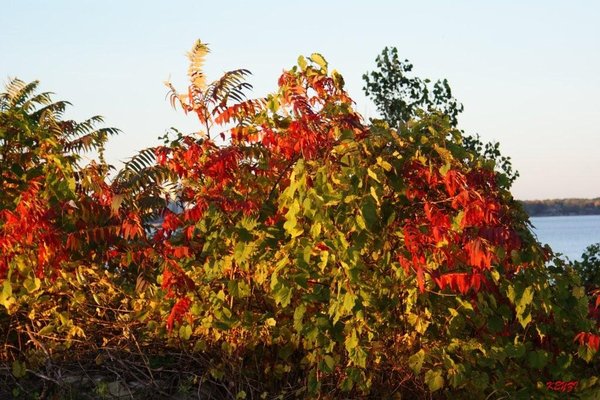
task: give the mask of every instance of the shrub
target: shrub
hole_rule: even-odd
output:
[[[491,161],[468,147],[450,117],[434,110],[419,112],[396,129],[379,120],[367,125],[355,110],[341,78],[319,54],[298,58],[298,65],[282,74],[277,91],[261,99],[245,99],[247,70],[230,71],[215,82],[207,82],[200,68],[209,49],[198,41],[190,53],[190,88],[182,95],[170,85],[172,102],[197,115],[204,132],[164,139],[166,145],[140,151],[111,182],[91,167],[71,173],[76,184],[66,198],[42,204],[44,218],[26,218],[34,228],[54,233],[53,248],[62,250],[51,275],[45,267],[36,279],[18,270],[37,271],[43,260],[32,256],[49,247],[39,236],[25,247],[12,241],[15,211],[23,198],[5,203],[0,224],[6,274],[2,296],[3,320],[19,317],[8,329],[18,333],[8,338],[10,346],[26,333],[43,340],[58,340],[70,318],[101,314],[71,336],[92,335],[101,323],[114,322],[110,341],[121,333],[139,347],[163,341],[165,348],[220,360],[206,363],[209,376],[239,390],[240,396],[278,395],[288,384],[302,397],[389,396],[476,398],[502,397],[523,398],[556,396],[553,382],[577,380],[580,396],[596,392],[599,338],[595,319],[588,315],[589,300],[576,272],[549,257],[532,236],[526,214],[507,189],[506,180]],[[59,322],[48,323],[57,334],[49,339],[30,311],[43,303]],[[10,350],[18,376],[22,370],[22,354]],[[24,187],[37,188],[53,187],[42,183]]]

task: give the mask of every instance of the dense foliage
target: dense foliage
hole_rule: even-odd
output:
[[[449,83],[446,79],[437,81],[432,85],[430,80],[410,75],[414,67],[408,60],[400,61],[397,48],[390,48],[386,47],[376,59],[376,69],[363,75],[365,83],[364,92],[373,101],[382,117],[392,127],[402,127],[410,120],[419,119],[423,113],[440,113],[448,118],[452,127],[457,127],[459,114],[464,110],[463,105],[454,97]],[[461,130],[461,145],[465,150],[479,154],[482,158],[493,164],[502,173],[498,175],[500,185],[508,189],[519,176],[519,172],[513,169],[510,157],[504,156],[500,153],[499,142],[482,142],[479,135],[466,135]]]
[[[225,396],[259,398],[291,393],[301,397],[388,396],[475,398],[517,398],[560,397],[550,382],[577,381],[576,391],[582,397],[597,393],[599,336],[593,307],[578,274],[540,246],[530,232],[526,214],[507,189],[507,177],[490,158],[466,145],[452,114],[426,109],[396,125],[394,119],[365,123],[355,109],[341,78],[318,53],[302,58],[279,78],[277,91],[261,99],[245,99],[247,70],[234,70],[209,83],[200,68],[209,49],[198,41],[190,53],[190,87],[182,94],[169,84],[172,103],[197,116],[203,132],[165,137],[165,145],[140,151],[110,182],[104,162],[79,166],[78,151],[101,147],[110,130],[93,131],[93,126],[60,121],[60,114],[39,112],[38,105],[51,104],[47,95],[36,101],[27,85],[14,81],[1,98],[0,140],[13,152],[3,157],[1,194],[0,235],[2,283],[0,321],[6,339],[2,357],[11,363],[12,377],[23,379],[59,357],[63,348],[85,349],[84,337],[95,350],[120,343],[139,348],[157,343],[198,357],[213,356],[201,381],[224,382]],[[88,144],[81,148],[70,145],[78,140]]]

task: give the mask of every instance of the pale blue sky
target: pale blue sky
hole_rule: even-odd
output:
[[[206,70],[210,78],[235,67],[250,68],[256,97],[274,89],[281,70],[293,65],[298,55],[319,52],[344,76],[359,111],[369,116],[375,115],[374,106],[363,96],[361,75],[374,67],[374,60],[385,45],[398,47],[401,57],[411,60],[418,75],[435,79],[447,77],[455,95],[466,106],[458,124],[469,133],[479,132],[484,140],[500,140],[502,151],[522,174],[512,190],[517,198],[600,197],[600,2],[594,1],[313,1],[292,2],[276,1],[45,1],[5,0],[0,9],[0,79],[17,76],[25,80],[40,79],[44,90],[56,92],[56,98],[74,103],[68,115],[79,120],[100,113],[108,124],[124,131],[108,145],[109,162],[124,160],[140,148],[157,144],[157,137],[172,125],[187,132],[198,129],[193,118],[172,110],[165,97],[166,89],[162,82],[170,77],[177,87],[185,88],[187,63],[184,55],[197,37],[210,44],[212,51]]]

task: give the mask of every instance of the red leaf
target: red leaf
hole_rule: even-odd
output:
[[[176,246],[178,247],[173,247],[172,251],[174,256],[177,258],[189,257],[190,256],[189,247],[185,246]]]
[[[472,267],[482,269],[486,269],[490,268],[492,260],[492,254],[487,251],[483,242],[481,238],[477,238],[470,241],[465,245],[465,249],[468,255],[469,259],[469,263]]]
[[[442,290],[447,287],[451,290],[462,294],[466,294],[471,289],[478,292],[484,279],[482,275],[477,273],[472,275],[465,272],[458,272],[454,273],[448,273],[434,279],[439,288]]]
[[[580,346],[586,345],[591,348],[597,351],[600,349],[600,336],[591,333],[581,332],[575,336],[574,341],[579,342]]]
[[[419,267],[418,266],[417,273],[417,279],[419,290],[422,294],[425,290],[424,283],[424,273],[423,268]]]
[[[399,255],[398,258],[398,260],[401,266],[404,270],[406,274],[409,274],[410,270],[410,262],[408,259],[401,255]]]
[[[178,301],[173,307],[167,320],[166,325],[169,332],[171,332],[173,328],[174,322],[180,323],[185,315],[188,311],[191,305],[191,300],[186,297],[183,298],[178,300]]]

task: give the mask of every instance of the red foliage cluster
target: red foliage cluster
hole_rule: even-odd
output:
[[[168,330],[171,331],[175,322],[181,322],[187,313],[191,305],[191,301],[188,297],[184,297],[179,299],[173,307],[169,316],[167,319],[166,324]]]
[[[579,332],[575,337],[574,341],[578,342],[581,346],[586,345],[593,349],[597,352],[600,348],[600,336],[591,333],[583,332]]]
[[[359,116],[348,108],[336,113],[323,111],[351,101],[343,89],[337,86],[332,78],[318,74],[295,74],[291,72],[284,72],[279,81],[281,94],[279,106],[284,115],[291,112],[295,117],[279,126],[265,124],[248,126],[240,124],[230,128],[231,146],[219,147],[210,139],[200,139],[184,138],[178,146],[156,148],[157,163],[184,179],[203,184],[182,187],[181,200],[186,206],[181,216],[167,211],[162,224],[154,236],[155,248],[161,248],[165,259],[185,257],[189,254],[185,250],[193,239],[194,225],[211,205],[227,213],[240,213],[247,215],[256,213],[276,186],[288,182],[291,171],[290,166],[300,157],[312,159],[325,154],[336,144],[342,131],[351,132],[359,138],[368,130],[361,124]],[[229,123],[235,120],[253,118],[261,112],[266,112],[264,100],[254,100],[236,104],[219,111],[215,123]],[[183,271],[168,263],[164,270],[162,287],[172,296],[190,286]],[[268,166],[261,166],[254,164],[252,154],[246,152],[252,145],[268,151]],[[185,246],[174,250],[164,244],[177,229],[182,229],[186,240]],[[267,216],[266,224],[271,224],[282,217],[278,214]],[[178,313],[172,314],[171,321],[175,321],[183,309],[180,305]],[[279,116],[280,121],[286,117]]]
[[[408,274],[412,268],[416,273],[419,288],[422,293],[425,289],[424,277],[427,272],[441,290],[448,289],[454,292],[464,294],[471,290],[475,293],[483,286],[490,286],[484,272],[490,269],[494,263],[502,263],[508,274],[519,268],[511,262],[510,258],[500,259],[495,249],[502,247],[507,255],[513,250],[518,250],[521,244],[518,234],[514,231],[512,222],[498,198],[498,187],[493,173],[487,170],[476,168],[466,174],[452,168],[442,173],[439,168],[429,168],[416,160],[406,165],[404,176],[407,182],[406,196],[413,201],[417,208],[412,216],[403,221],[403,229],[406,252],[398,256],[399,261]],[[433,261],[442,268],[434,269],[428,268],[428,261]]]
[[[1,253],[0,260],[0,279],[6,278],[9,264],[18,254],[25,254],[29,257],[35,257],[37,262],[31,263],[37,266],[35,273],[40,278],[57,268],[61,261],[67,258],[65,247],[62,242],[60,230],[55,227],[53,220],[55,209],[49,207],[41,194],[42,185],[41,179],[37,178],[28,182],[28,187],[22,193],[14,211],[6,209],[0,211],[0,249]],[[63,207],[69,207],[68,203]]]

